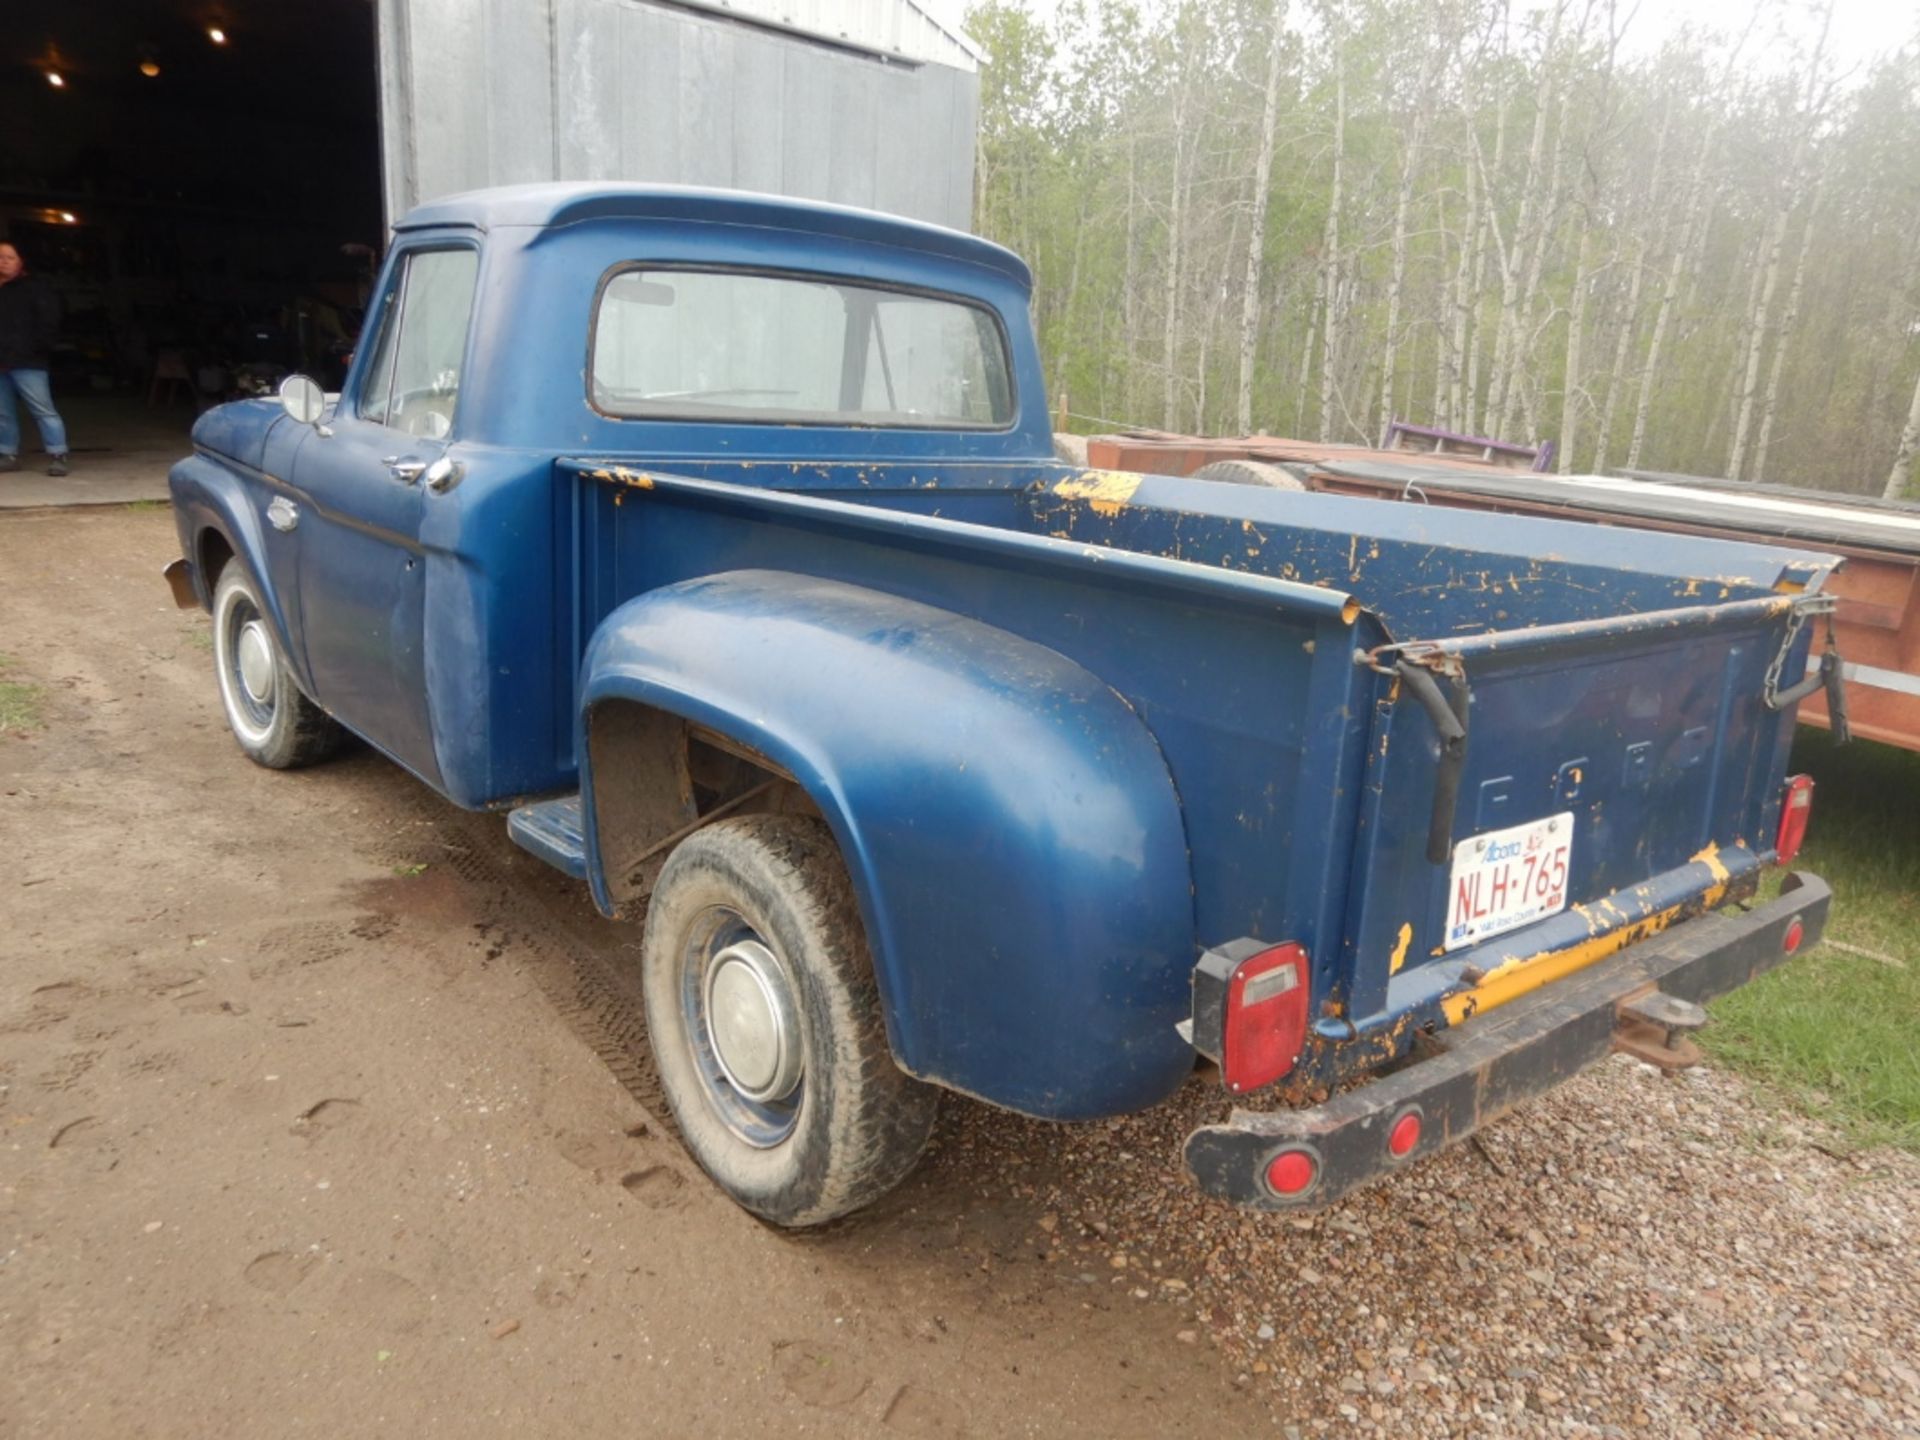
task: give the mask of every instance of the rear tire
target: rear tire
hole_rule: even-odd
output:
[[[1284,468],[1278,465],[1248,460],[1223,460],[1209,463],[1196,470],[1190,478],[1202,479],[1290,491],[1305,491],[1305,485]]]
[[[215,587],[213,609],[213,643],[216,678],[228,725],[243,752],[256,763],[270,769],[292,769],[316,763],[336,753],[347,735],[343,728],[303,694],[294,678],[271,620],[267,618],[256,582],[237,558],[224,565]]]
[[[786,1228],[823,1224],[867,1205],[897,1185],[920,1159],[936,1116],[939,1091],[899,1070],[886,1040],[883,1011],[852,886],[827,827],[815,818],[789,815],[751,815],[715,822],[681,842],[668,859],[653,890],[646,921],[642,976],[650,1039],[663,1089],[691,1154],[720,1187],[751,1213]]]

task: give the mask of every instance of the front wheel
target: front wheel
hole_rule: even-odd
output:
[[[217,681],[228,725],[244,753],[258,764],[273,769],[296,768],[318,762],[336,751],[346,736],[343,729],[299,690],[271,623],[264,611],[255,582],[237,559],[223,567],[215,588],[213,611],[213,646]]]
[[[899,1070],[887,1045],[882,1010],[852,886],[826,826],[812,817],[752,815],[716,822],[681,842],[662,869],[650,900],[642,956],[644,998],[657,1071],[685,1141],[698,1164],[745,1209],[775,1224],[798,1228],[836,1219],[877,1199],[906,1177],[925,1147],[937,1111],[938,1091]]]

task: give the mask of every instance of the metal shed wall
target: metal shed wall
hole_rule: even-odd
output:
[[[978,74],[957,65],[909,60],[696,9],[639,0],[378,0],[384,194],[390,222],[422,200],[491,185],[552,180],[619,180],[725,186],[856,205],[969,229],[978,97]]]

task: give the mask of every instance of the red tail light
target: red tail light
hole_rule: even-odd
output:
[[[1395,1159],[1402,1159],[1412,1153],[1419,1143],[1422,1132],[1422,1116],[1416,1108],[1404,1111],[1393,1123],[1388,1134],[1387,1146],[1390,1156]]]
[[[1776,845],[1777,863],[1782,866],[1790,865],[1803,845],[1810,814],[1814,785],[1813,779],[1805,774],[1789,777],[1786,787]]]
[[[1299,1147],[1282,1151],[1270,1161],[1266,1174],[1267,1184],[1274,1193],[1283,1197],[1292,1198],[1306,1194],[1318,1181],[1319,1163],[1311,1151]]]
[[[1299,944],[1287,943],[1261,951],[1239,962],[1228,975],[1225,998],[1221,1066],[1226,1088],[1237,1094],[1257,1090],[1286,1076],[1296,1064],[1305,1036],[1310,991],[1306,952]]]

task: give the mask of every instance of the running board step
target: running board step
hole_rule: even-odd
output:
[[[508,834],[516,844],[556,868],[577,879],[585,879],[587,867],[582,798],[577,792],[560,798],[522,805],[512,810],[508,817]]]

